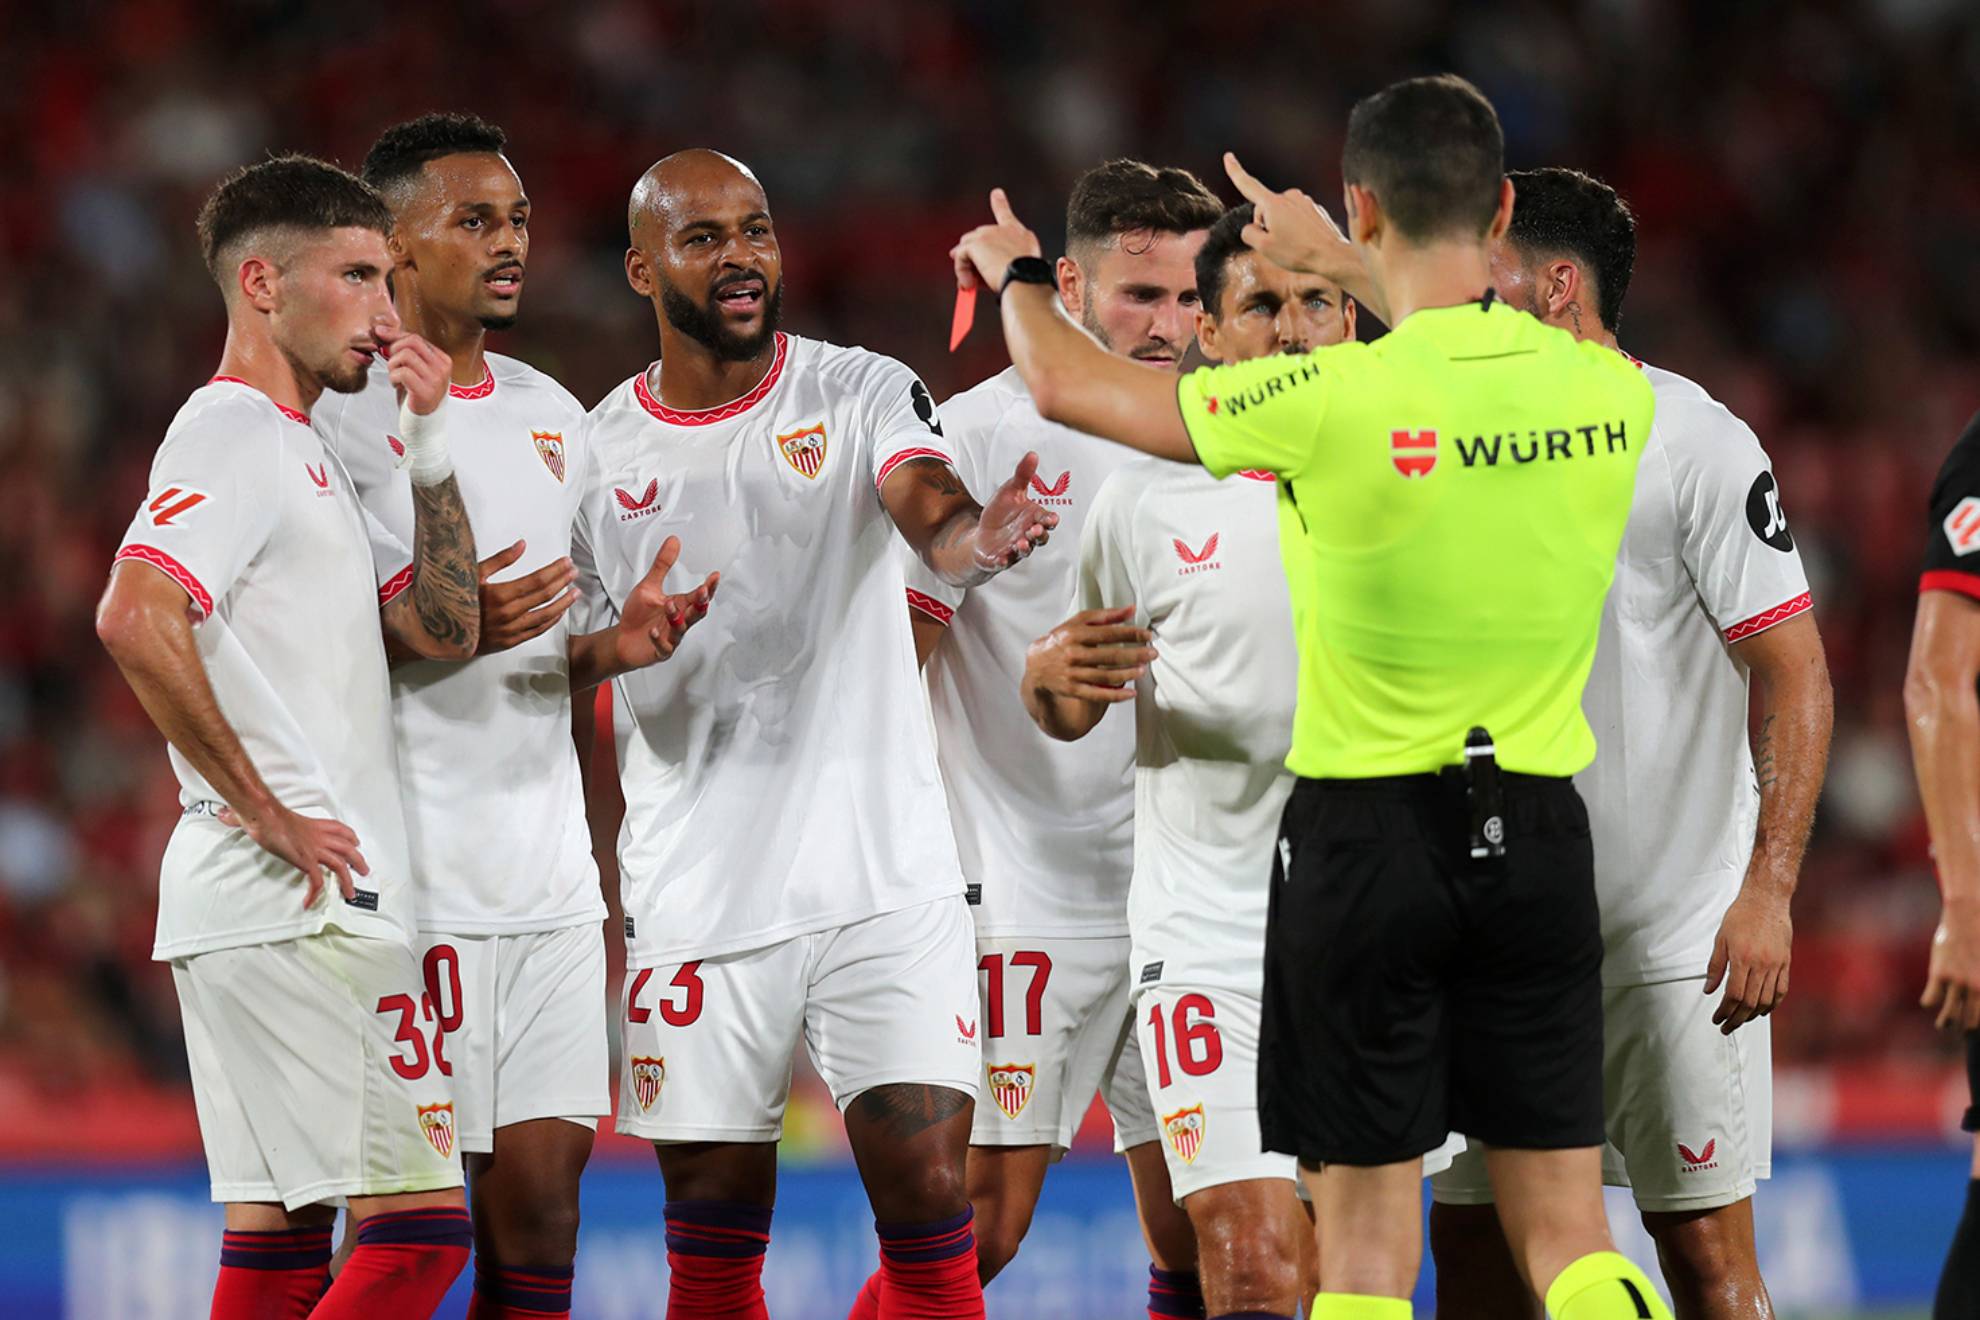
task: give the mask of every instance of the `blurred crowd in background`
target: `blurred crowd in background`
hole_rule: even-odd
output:
[[[166,424],[218,359],[224,316],[192,236],[198,202],[222,173],[271,150],[302,149],[355,165],[382,126],[429,109],[470,109],[504,126],[535,211],[523,321],[495,346],[554,373],[588,404],[655,354],[651,312],[623,284],[624,198],[647,163],[684,145],[716,146],[752,164],[767,188],[785,252],[787,328],[900,356],[943,398],[1004,365],[999,337],[985,324],[956,356],[943,351],[951,298],[946,250],[1000,183],[1053,250],[1070,179],[1120,153],[1194,168],[1228,197],[1218,153],[1234,147],[1266,181],[1334,200],[1345,111],[1356,97],[1396,77],[1450,68],[1475,80],[1500,108],[1512,167],[1571,164],[1609,179],[1637,208],[1642,241],[1621,337],[1634,354],[1694,377],[1751,424],[1774,456],[1794,534],[1806,555],[1837,692],[1835,759],[1796,909],[1793,991],[1775,1023],[1777,1059],[1831,1076],[1913,1078],[1952,1057],[1916,1004],[1937,902],[1904,734],[1900,690],[1930,478],[1980,395],[1980,9],[1967,0],[1599,0],[1583,4],[1392,0],[1362,5],[1011,0],[711,0],[583,5],[516,0],[403,12],[258,0],[0,5],[0,515],[0,1110],[0,1130],[27,1113],[83,1114],[107,1094],[131,1124],[130,1096],[182,1097],[183,1060],[169,970],[149,962],[158,858],[179,809],[162,742],[94,638],[92,610]]]

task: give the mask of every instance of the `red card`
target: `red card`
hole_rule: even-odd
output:
[[[954,309],[948,351],[955,352],[970,331],[974,319],[978,288],[974,286],[958,289]]]

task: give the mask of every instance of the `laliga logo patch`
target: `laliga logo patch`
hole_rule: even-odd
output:
[[[440,1156],[446,1158],[450,1156],[455,1144],[455,1120],[453,1103],[447,1103],[417,1107],[417,1121],[424,1137]]]
[[[1162,1125],[1165,1136],[1180,1160],[1186,1164],[1191,1164],[1200,1152],[1207,1126],[1207,1119],[1203,1103],[1199,1103],[1162,1117]]]
[[[666,1073],[664,1057],[635,1057],[629,1061],[633,1095],[643,1111],[649,1111],[663,1088]]]
[[[827,438],[823,424],[819,423],[788,433],[778,435],[775,442],[778,450],[792,468],[808,479],[815,479],[825,460],[827,453]]]
[[[1391,432],[1391,459],[1396,471],[1406,478],[1416,478],[1428,475],[1437,466],[1437,432],[1433,430],[1414,432],[1397,430]]]
[[[1980,497],[1968,496],[1960,501],[1942,523],[1942,529],[1955,555],[1964,556],[1980,549]]]
[[[531,431],[531,436],[535,449],[551,473],[560,483],[565,480],[566,470],[564,443],[560,432]]]
[[[1015,1121],[1025,1110],[1034,1091],[1036,1064],[1004,1064],[1000,1065],[987,1065],[987,1074],[993,1100],[1001,1112],[1009,1119]]]
[[[193,508],[209,498],[206,493],[190,487],[172,486],[161,492],[147,504],[146,509],[154,526],[162,527],[172,525],[175,519],[190,512]]]

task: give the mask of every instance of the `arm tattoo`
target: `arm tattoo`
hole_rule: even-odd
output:
[[[943,496],[969,495],[967,489],[952,468],[944,460],[929,458],[910,460],[910,465],[919,483]]]
[[[1780,780],[1774,752],[1773,737],[1773,726],[1777,717],[1771,713],[1764,716],[1757,740],[1757,752],[1755,768],[1756,784],[1764,797]]]
[[[472,534],[456,477],[428,486],[414,484],[415,526],[414,578],[408,592],[415,617],[431,639],[451,647],[472,648],[479,632],[479,586]]]
[[[881,1128],[891,1140],[907,1141],[929,1129],[968,1112],[974,1103],[964,1094],[948,1088],[923,1084],[889,1084],[874,1087],[862,1093],[851,1106],[862,1122]]]

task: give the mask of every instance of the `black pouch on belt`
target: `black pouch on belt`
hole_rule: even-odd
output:
[[[1467,803],[1469,854],[1474,863],[1497,867],[1503,867],[1506,853],[1506,813],[1504,787],[1491,736],[1484,727],[1473,727],[1467,735],[1463,770]]]

